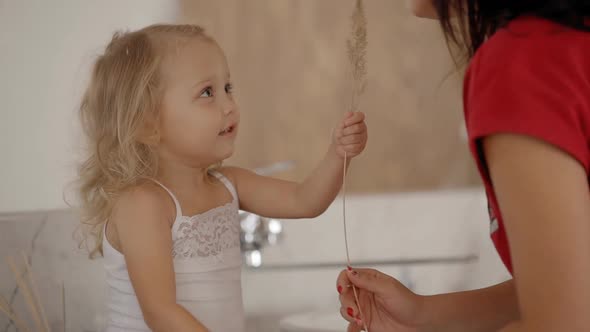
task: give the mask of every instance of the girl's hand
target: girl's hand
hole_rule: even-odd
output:
[[[365,114],[361,112],[347,112],[343,119],[333,132],[332,145],[338,156],[344,158],[345,154],[349,158],[357,156],[365,149],[368,137],[367,132],[367,127],[365,121]]]

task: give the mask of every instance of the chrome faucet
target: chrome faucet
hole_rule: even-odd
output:
[[[260,267],[262,264],[262,256],[261,252],[263,247],[277,244],[282,234],[282,225],[280,221],[275,219],[265,218],[255,214],[243,211],[239,211],[239,216],[241,229],[240,234],[241,246],[241,250],[243,254],[246,265],[252,267]]]
[[[283,230],[281,222],[277,219],[267,218],[248,212],[240,210],[239,212],[241,249],[246,265],[250,267],[260,267],[262,264],[262,248],[269,245],[276,245],[279,241]],[[282,161],[270,165],[266,167],[255,169],[254,172],[260,175],[268,175],[294,168],[294,161]]]

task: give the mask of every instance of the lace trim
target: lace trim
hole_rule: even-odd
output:
[[[179,217],[173,228],[173,239],[174,241],[172,254],[173,258],[199,258],[220,257],[227,250],[239,247],[240,243],[240,227],[239,223],[237,201],[233,201],[200,214],[190,217]]]

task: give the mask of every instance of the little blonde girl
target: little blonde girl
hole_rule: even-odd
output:
[[[89,155],[80,169],[81,194],[85,224],[90,226],[89,234],[98,239],[92,254],[103,254],[109,292],[107,331],[244,331],[244,319],[241,292],[241,259],[239,237],[238,209],[276,218],[310,218],[321,214],[335,198],[340,188],[344,154],[354,157],[364,150],[368,137],[363,113],[347,114],[333,132],[331,145],[319,167],[300,184],[259,176],[247,170],[219,165],[234,153],[234,142],[239,128],[240,114],[233,97],[228,65],[221,49],[200,27],[192,25],[155,25],[133,32],[116,34],[94,66],[90,82],[80,107],[83,126],[88,141]]]

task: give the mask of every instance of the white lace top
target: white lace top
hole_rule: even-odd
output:
[[[238,211],[239,207],[237,193],[231,182],[220,173],[212,172],[226,187],[231,193],[233,198],[231,202],[194,216],[184,216],[179,203],[174,194],[164,186],[160,184],[171,196],[176,206],[177,215],[172,227],[173,248],[172,254],[176,279],[177,302],[189,311],[212,332],[243,332],[245,328],[241,288],[241,267],[242,263],[240,249]],[[150,331],[144,322],[141,310],[130,280],[123,255],[112,247],[105,236],[103,241],[104,263],[109,296],[108,300],[106,332],[139,331]]]

